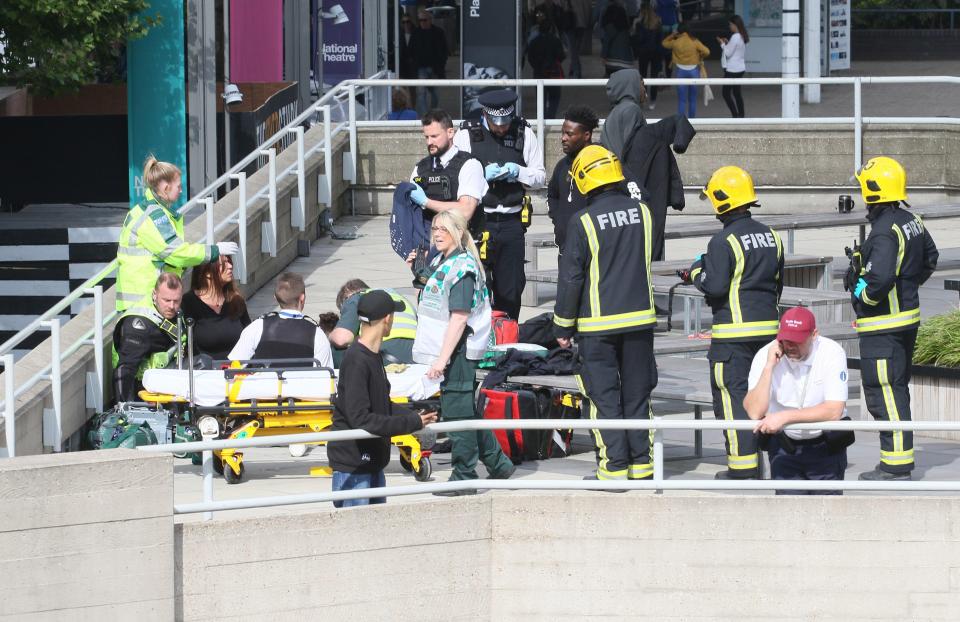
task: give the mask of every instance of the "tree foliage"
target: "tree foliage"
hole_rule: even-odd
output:
[[[8,84],[31,87],[37,94],[53,94],[94,82],[101,69],[116,62],[127,40],[144,36],[150,27],[158,22],[158,18],[137,15],[149,7],[149,0],[0,0],[0,42],[5,48],[0,60],[0,80]]]

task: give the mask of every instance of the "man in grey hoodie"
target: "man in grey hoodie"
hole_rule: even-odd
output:
[[[644,126],[646,122],[640,105],[644,99],[642,77],[637,69],[624,69],[614,72],[607,81],[606,90],[612,109],[607,117],[602,131],[601,144],[612,152],[622,161],[624,157],[624,151],[635,131]]]

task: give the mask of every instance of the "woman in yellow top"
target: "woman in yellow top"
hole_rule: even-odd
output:
[[[700,78],[699,66],[705,58],[709,57],[709,49],[698,39],[689,33],[687,25],[683,23],[678,26],[678,30],[664,38],[662,42],[663,47],[671,50],[675,78]],[[696,104],[698,93],[698,87],[691,85],[682,85],[677,87],[678,97],[678,114],[692,118],[696,117]]]

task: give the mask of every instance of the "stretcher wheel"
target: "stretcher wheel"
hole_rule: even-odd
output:
[[[402,451],[399,456],[399,462],[403,470],[407,472],[413,472],[413,467],[410,459],[405,456]]]
[[[222,460],[219,456],[215,455],[212,457],[213,469],[215,473],[222,476],[224,473],[224,464]]]
[[[423,482],[430,481],[432,474],[432,464],[429,457],[420,457],[420,470],[414,473],[414,476],[417,481]]]
[[[239,474],[234,473],[233,469],[225,465],[223,468],[223,473],[225,481],[230,485],[239,483],[243,480],[245,473],[245,465],[241,462],[239,466]]]

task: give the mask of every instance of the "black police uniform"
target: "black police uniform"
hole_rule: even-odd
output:
[[[137,399],[137,393],[140,387],[137,376],[142,363],[155,353],[167,352],[177,344],[177,324],[162,318],[158,315],[153,320],[137,315],[127,315],[116,325],[113,336],[113,343],[117,356],[113,377],[114,383],[115,397],[117,401],[133,401]]]
[[[650,275],[652,244],[652,217],[647,206],[624,192],[622,184],[601,187],[587,196],[587,207],[571,217],[560,270],[554,320],[556,336],[568,338],[576,334],[582,368],[577,378],[582,392],[589,400],[589,416],[593,419],[635,419],[652,417],[650,395],[658,380],[653,350],[653,329],[656,323]],[[648,430],[603,430],[594,432],[598,453],[597,479],[645,479],[653,476]]]
[[[429,199],[447,202],[459,200],[459,174],[464,164],[474,158],[472,154],[459,150],[444,166],[441,161],[441,156],[428,156],[420,160],[416,166],[416,174],[414,181],[422,188]],[[468,224],[468,228],[473,238],[478,240],[484,230],[485,221],[483,209],[478,206]],[[424,207],[422,213],[429,226],[437,212]]]
[[[253,354],[252,360],[287,359],[308,359],[313,360],[315,336],[319,327],[314,320],[306,316],[295,318],[283,318],[275,311],[262,316],[263,325],[261,337]],[[305,363],[301,366],[313,366]]]
[[[871,224],[871,231],[860,251],[862,267],[854,277],[863,280],[867,285],[852,299],[860,348],[862,385],[867,408],[875,419],[882,421],[911,421],[909,388],[914,345],[920,321],[919,288],[935,271],[939,254],[935,243],[919,217],[904,210],[895,203],[884,203],[870,208],[867,217]],[[909,473],[914,467],[913,437],[910,431],[880,432],[881,446],[880,470],[896,474]]]
[[[715,415],[718,419],[735,420],[749,420],[743,404],[748,388],[748,378],[754,355],[778,333],[778,304],[782,288],[784,257],[780,237],[773,229],[753,219],[748,209],[722,215],[723,230],[712,237],[707,250],[690,268],[690,277],[697,288],[703,292],[713,314],[711,344],[708,355],[711,367],[711,383]],[[749,430],[726,430],[725,435],[729,473],[732,477],[745,478],[760,476],[757,437]]]
[[[521,305],[521,298],[525,283],[524,262],[525,254],[524,235],[526,226],[522,221],[521,213],[498,213],[491,210],[501,205],[508,208],[521,207],[525,196],[524,186],[520,182],[501,180],[488,181],[489,188],[480,203],[486,213],[486,227],[490,239],[485,264],[489,268],[494,310],[505,311],[511,318],[518,318]],[[480,120],[464,121],[460,127],[469,133],[472,154],[486,167],[489,163],[527,165],[523,156],[526,129],[529,125],[523,118],[514,117],[506,134],[501,137],[490,132]]]

